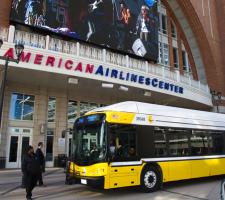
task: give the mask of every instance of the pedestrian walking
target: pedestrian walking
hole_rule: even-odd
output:
[[[34,153],[34,148],[31,146],[29,146],[26,154],[24,155],[22,165],[22,171],[24,176],[24,180],[26,191],[26,196],[27,200],[31,200],[32,198],[32,191],[36,185],[41,171],[39,162],[35,154]]]
[[[38,147],[36,151],[36,155],[38,159],[40,164],[41,172],[38,180],[39,186],[47,186],[43,184],[43,180],[42,173],[46,172],[45,171],[45,158],[44,154],[42,150],[43,146],[43,142],[39,142],[38,145]]]

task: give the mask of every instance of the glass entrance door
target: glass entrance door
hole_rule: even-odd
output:
[[[9,166],[7,167],[12,167],[16,168],[18,165],[18,150],[19,136],[11,136],[10,141],[9,159],[8,162],[9,162]]]
[[[31,143],[31,135],[29,134],[28,135],[23,133],[24,130],[28,130],[26,129],[16,128],[10,128],[9,134],[8,145],[7,157],[6,168],[21,168],[21,165],[23,156],[26,152],[28,147]],[[30,131],[31,133],[31,129],[29,129]]]
[[[53,167],[54,163],[53,153],[53,149],[54,135],[54,129],[50,128],[49,127],[47,131],[46,142],[46,167]]]

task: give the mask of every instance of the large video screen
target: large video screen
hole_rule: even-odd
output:
[[[158,58],[158,23],[157,0],[13,0],[12,4],[11,21],[17,22],[31,26],[46,29],[52,32],[99,45],[139,56],[156,62]]]

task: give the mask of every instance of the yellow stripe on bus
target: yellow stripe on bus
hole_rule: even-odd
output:
[[[108,163],[100,163],[85,167],[81,166],[78,166],[71,162],[70,169],[70,173],[75,175],[78,177],[98,177],[103,176],[105,177],[104,188],[107,189],[122,187],[132,186],[136,185],[140,185],[141,174],[144,167],[147,163],[143,163],[137,166],[112,166]],[[220,175],[225,174],[225,158],[215,158],[217,159],[193,160],[171,161],[160,162],[156,162],[161,168],[163,176],[163,182],[175,181],[194,178],[198,178],[216,175]],[[76,169],[74,174],[73,169]]]
[[[135,113],[118,112],[117,112],[106,112],[106,121],[110,123],[128,124],[132,124],[133,121],[135,116]]]

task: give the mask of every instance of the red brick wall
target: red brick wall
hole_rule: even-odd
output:
[[[186,0],[184,1],[178,1],[184,12],[192,28],[199,46],[202,55],[209,87],[215,90],[220,91],[225,95],[225,43],[224,45],[225,37],[225,25],[224,27],[225,21],[225,0],[215,1],[208,0],[204,0],[202,5],[202,1],[198,0]],[[210,14],[211,16],[211,24],[210,21]]]
[[[1,0],[0,5],[0,26],[3,27],[8,27],[9,25],[9,19],[11,7],[12,0]]]
[[[225,94],[225,0],[220,0],[216,6],[216,10],[218,22],[219,34],[219,39],[217,43],[219,44],[221,50],[220,52],[222,59],[221,72],[219,73],[223,74],[222,84],[223,86],[223,94]]]

